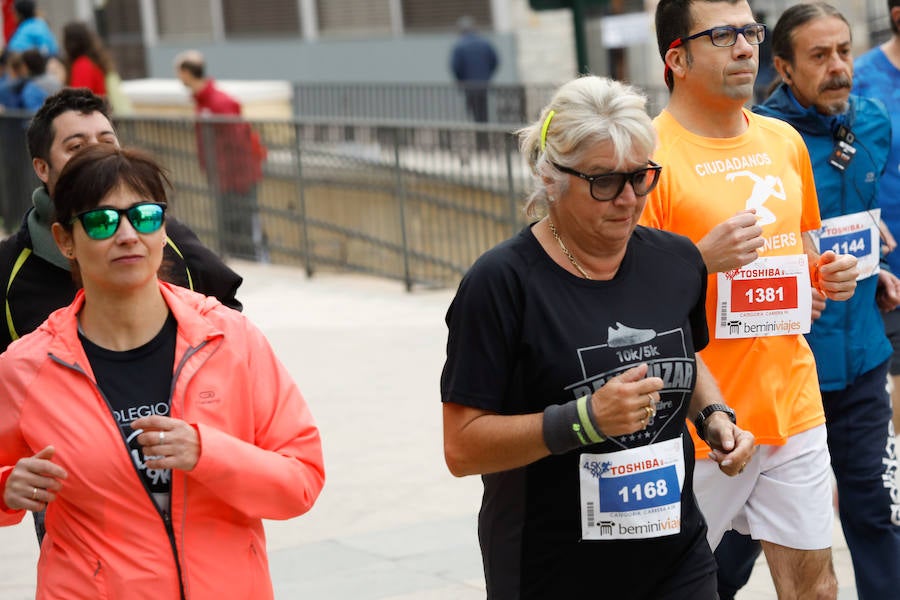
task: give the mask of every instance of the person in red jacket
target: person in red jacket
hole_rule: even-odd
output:
[[[260,331],[245,316],[214,299],[158,280],[166,238],[167,180],[159,165],[142,153],[103,143],[83,149],[67,162],[56,183],[53,237],[84,283],[72,304],[55,312],[37,330],[12,343],[0,359],[0,526],[18,523],[27,511],[47,510],[46,529],[37,576],[38,599],[153,598],[273,598],[262,519],[289,519],[309,511],[325,484],[319,431],[297,386]]]
[[[176,71],[179,78],[192,94],[198,117],[232,117],[228,119],[214,119],[208,123],[198,123],[197,130],[198,155],[202,168],[206,171],[210,186],[219,202],[225,253],[233,256],[259,260],[267,260],[265,237],[261,226],[257,201],[257,187],[262,178],[262,161],[266,154],[250,125],[240,120],[242,106],[231,96],[217,87],[214,80],[206,76],[205,58],[196,49],[180,53],[175,60]]]

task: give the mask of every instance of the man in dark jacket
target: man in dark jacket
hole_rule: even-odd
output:
[[[897,457],[891,419],[891,406],[886,387],[891,347],[885,335],[879,309],[892,310],[900,300],[900,283],[892,273],[880,269],[880,214],[876,200],[878,181],[884,170],[890,145],[890,120],[881,102],[850,94],[853,73],[851,29],[844,17],[833,7],[824,3],[794,5],[782,14],[773,32],[774,64],[783,82],[755,112],[787,121],[802,135],[811,157],[822,222],[816,239],[820,252],[831,249],[856,255],[860,272],[854,297],[843,303],[814,297],[813,312],[818,316],[806,338],[814,353],[826,417],[829,452],[837,483],[841,523],[853,563],[859,599],[896,598],[900,587],[900,495],[896,483]],[[754,553],[732,535],[721,543],[715,553],[719,560],[720,596],[728,599],[747,579],[735,573],[743,570],[747,578]]]
[[[487,86],[498,65],[498,57],[491,43],[475,31],[473,19],[464,15],[459,21],[460,36],[454,45],[451,57],[451,68],[457,82],[463,86],[466,97],[467,108],[475,121],[479,123],[487,122],[488,118]]]
[[[54,311],[71,303],[80,285],[73,279],[72,264],[58,250],[50,230],[53,217],[52,194],[59,174],[69,158],[83,146],[95,143],[119,144],[111,124],[105,100],[84,89],[66,88],[48,98],[32,120],[27,133],[28,145],[35,173],[44,184],[32,193],[33,207],[27,212],[19,229],[0,243],[0,295],[3,301],[4,326],[0,328],[0,352],[20,337],[34,330]],[[171,282],[217,298],[227,306],[239,310],[243,307],[234,296],[243,279],[223,263],[219,257],[204,246],[190,228],[167,216],[166,227],[168,237],[161,276]],[[43,514],[35,512],[35,524],[39,542],[43,539]]]

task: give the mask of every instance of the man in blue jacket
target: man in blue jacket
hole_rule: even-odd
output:
[[[829,302],[814,292],[812,329],[806,338],[814,352],[826,416],[829,449],[837,483],[841,524],[851,554],[859,599],[897,598],[900,583],[900,493],[895,482],[897,463],[890,399],[885,387],[892,348],[884,332],[880,311],[893,309],[900,301],[900,281],[888,271],[880,270],[880,216],[876,198],[878,181],[886,165],[891,133],[889,116],[880,101],[850,95],[853,73],[850,26],[833,6],[819,2],[792,6],[782,14],[772,33],[775,67],[783,81],[755,112],[784,120],[794,126],[803,137],[811,157],[822,221],[816,240],[820,251],[834,248],[856,255],[860,272],[855,295],[846,302]],[[718,548],[720,597],[729,598],[745,583],[757,554],[732,532]]]
[[[887,41],[856,58],[854,65],[855,72],[853,94],[880,99],[888,109],[892,124],[892,144],[885,173],[879,182],[879,201],[883,220],[895,238],[900,236],[900,0],[886,0],[892,35]],[[894,352],[890,369],[893,382],[892,401],[894,408],[894,432],[900,432],[900,309],[884,314],[886,332],[894,347]],[[889,253],[886,258],[889,267],[895,274],[900,273],[900,251]]]

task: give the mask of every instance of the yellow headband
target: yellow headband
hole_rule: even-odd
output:
[[[555,114],[555,110],[550,110],[543,124],[541,129],[540,146],[541,151],[545,151],[547,134],[550,123],[552,119]]]

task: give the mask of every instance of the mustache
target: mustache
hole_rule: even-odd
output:
[[[819,91],[822,92],[831,90],[850,89],[852,86],[852,80],[847,75],[839,75],[827,80],[819,87]]]

